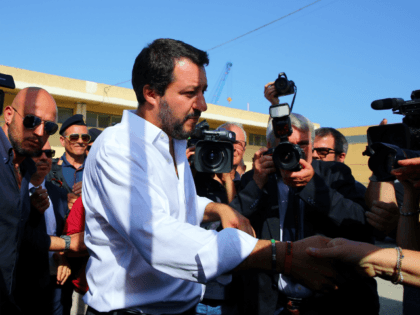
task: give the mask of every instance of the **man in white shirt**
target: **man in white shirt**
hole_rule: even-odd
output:
[[[82,199],[86,210],[86,227],[85,242],[90,254],[87,270],[89,289],[84,298],[89,306],[87,314],[194,314],[194,308],[204,293],[204,284],[235,268],[241,269],[258,268],[283,272],[286,253],[286,243],[258,240],[238,229],[254,234],[248,220],[226,205],[215,203],[196,195],[193,179],[185,152],[187,139],[193,131],[202,111],[208,108],[203,95],[208,86],[204,66],[208,64],[207,53],[182,42],[170,39],[157,39],[141,51],[134,65],[132,82],[139,104],[137,111],[124,111],[121,123],[106,129],[95,142],[87,159],[83,179]],[[306,247],[324,247],[328,239],[320,237],[312,237],[295,243],[293,249],[293,267],[290,272],[315,289],[335,289],[335,273],[328,262],[315,260],[306,254]],[[221,232],[206,230],[199,227],[200,222],[220,220],[224,228]]]

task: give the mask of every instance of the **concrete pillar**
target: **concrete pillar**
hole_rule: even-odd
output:
[[[83,116],[84,121],[86,122],[86,104],[81,102],[77,102],[76,104],[77,106],[76,110],[76,114],[82,114]]]

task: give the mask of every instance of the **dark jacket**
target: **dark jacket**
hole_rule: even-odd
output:
[[[27,224],[30,219],[38,219],[35,217],[30,217],[31,213],[28,186],[32,175],[36,170],[35,164],[32,159],[26,158],[20,166],[20,170],[22,177],[21,187],[20,190],[14,174],[13,158],[14,156],[11,144],[1,128],[0,129],[0,314],[6,313],[9,308],[13,306],[13,301],[12,294],[14,290],[16,282],[16,265],[20,257],[21,244],[24,237]],[[32,224],[27,227],[31,228]]]
[[[336,162],[325,162],[314,160],[312,164],[315,174],[309,183],[297,192],[295,198],[301,199],[304,203],[304,225],[303,238],[319,234],[332,238],[341,237],[367,242],[372,242],[371,230],[366,222],[365,215],[367,208],[364,202],[364,197],[357,191],[351,171],[346,165]],[[280,240],[280,226],[277,183],[275,176],[271,176],[262,191],[253,180],[253,170],[242,176],[242,190],[231,204],[236,209],[250,219],[258,238]],[[325,295],[325,299],[321,298],[320,314],[353,314],[357,310],[359,314],[377,314],[379,310],[379,301],[375,279],[363,279],[350,270],[343,270],[347,275],[347,283],[343,285],[336,292]],[[243,274],[243,300],[240,304],[244,307],[242,313],[247,314],[273,314],[277,306],[278,298],[278,275],[264,272],[248,272]]]
[[[22,244],[21,253],[17,268],[17,280],[15,296],[18,305],[25,311],[26,307],[33,308],[36,303],[41,303],[45,293],[42,289],[46,288],[50,281],[49,266],[49,257],[48,257],[50,242],[50,237],[47,235],[45,218],[42,214],[31,229],[27,229]],[[64,227],[65,219],[69,212],[67,201],[67,195],[65,191],[55,186],[50,182],[46,181],[45,184],[47,190],[53,207],[56,221],[56,226],[57,236],[60,236]],[[33,209],[32,212],[39,212]],[[30,298],[32,303],[28,303]]]

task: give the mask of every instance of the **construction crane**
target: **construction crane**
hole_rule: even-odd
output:
[[[212,95],[211,103],[213,104],[217,104],[219,100],[220,96],[226,82],[226,79],[229,73],[232,66],[232,64],[231,62],[227,62],[217,82],[217,84],[211,95]],[[228,99],[228,100],[230,104],[231,99],[230,96]]]

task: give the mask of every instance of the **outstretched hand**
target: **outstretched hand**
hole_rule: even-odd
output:
[[[371,277],[377,276],[371,259],[373,254],[380,249],[380,248],[371,244],[353,241],[341,238],[337,238],[330,241],[327,245],[328,248],[307,248],[307,253],[312,256],[318,259],[325,259],[341,261],[341,262],[353,265],[356,271],[364,276]]]

